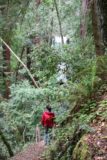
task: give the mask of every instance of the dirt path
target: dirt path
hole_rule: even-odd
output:
[[[41,160],[41,158],[40,157],[44,150],[44,141],[42,141],[37,144],[32,144],[27,147],[29,148],[27,148],[23,151],[17,154],[17,155],[10,159],[11,160]]]
[[[92,124],[92,126],[95,130],[95,133],[89,134],[88,137],[88,143],[90,147],[93,157],[93,160],[107,160],[107,121],[97,121],[97,122]]]

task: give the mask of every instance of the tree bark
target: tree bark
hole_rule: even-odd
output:
[[[107,20],[105,19],[105,15],[107,18],[107,12],[106,10],[102,10],[104,9],[104,5],[101,4],[104,4],[100,1],[102,0],[93,0],[92,5],[92,20],[93,32],[95,44],[96,52],[96,56],[99,56],[104,55],[105,51],[105,45],[107,42],[107,28],[106,30],[107,24]],[[106,6],[107,8],[107,4],[106,2]],[[102,25],[105,24],[105,26]]]
[[[54,0],[54,3],[56,11],[59,24],[60,33],[61,37],[62,44],[64,44],[63,36],[62,25],[59,12],[56,0]]]
[[[8,99],[10,94],[10,88],[9,90],[10,82],[9,78],[10,72],[10,51],[3,43],[3,62],[4,60],[3,69],[3,74],[5,82],[5,86],[6,90],[5,88],[5,93],[4,97]]]
[[[97,76],[99,76],[100,77],[102,81],[107,81],[107,71],[105,65],[106,67],[106,57],[104,56],[106,51],[105,48],[106,50],[107,44],[107,1],[105,0],[93,0],[92,3],[92,18],[93,32],[95,44],[96,54],[97,58],[98,56],[97,61],[97,65],[96,63],[97,67],[96,71]]]
[[[53,26],[54,22],[53,19],[53,15],[50,23],[51,27],[49,34],[49,41],[50,47],[52,44],[52,40],[53,30]],[[53,14],[54,7],[53,5],[51,10],[52,12]]]
[[[36,6],[39,7],[39,6],[42,2],[42,0],[36,0]]]
[[[23,11],[24,6],[26,9],[29,4],[30,0],[23,1],[26,3],[23,3],[17,6],[15,6],[15,3],[13,1],[7,0],[8,1],[3,1],[0,6],[0,14],[3,19],[5,19],[5,23],[3,24],[2,29],[1,35],[2,37],[8,45],[10,45],[13,34],[13,28],[15,27],[17,20],[18,17],[19,19],[19,15],[23,12],[20,11],[20,14],[19,11],[21,8]],[[3,78],[5,82],[5,91],[4,96],[5,98],[9,98],[10,91],[9,86],[10,86],[10,82],[9,77],[11,69],[10,68],[10,51],[8,47],[4,44],[3,45],[3,53],[4,65],[6,69],[2,70],[4,71],[4,76]],[[16,12],[18,11],[19,14],[14,14],[16,15],[13,14],[14,10],[14,7],[17,7],[16,10],[17,8]],[[27,11],[24,11],[22,16],[24,17],[24,16],[26,12]],[[17,1],[16,4],[17,5]]]
[[[100,15],[101,29],[103,39],[104,47],[107,47],[107,0],[96,0],[99,2],[97,2],[99,6],[100,11]]]
[[[30,56],[31,52],[31,49],[28,45],[26,53],[27,55],[27,67],[30,71],[31,67],[31,60]]]
[[[87,28],[86,19],[88,8],[89,0],[82,0],[81,14],[81,18],[80,27],[80,34],[81,38],[85,38],[87,33]]]

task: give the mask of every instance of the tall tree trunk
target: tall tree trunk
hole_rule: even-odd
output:
[[[96,0],[98,1],[97,4],[99,5],[100,15],[101,29],[103,40],[104,47],[107,47],[107,0]]]
[[[10,90],[9,88],[10,84],[9,76],[10,74],[10,51],[3,43],[3,62],[4,60],[3,69],[3,74],[5,82],[5,86],[6,90],[5,88],[5,93],[4,97],[8,99],[9,98]]]
[[[61,37],[62,44],[64,44],[63,36],[62,25],[59,12],[56,0],[54,0],[54,3],[56,11],[59,24],[60,33]]]
[[[36,0],[36,5],[38,9],[39,6],[42,2],[42,0]]]
[[[82,0],[81,12],[81,16],[80,29],[80,34],[81,38],[87,37],[86,36],[87,32],[87,28],[86,19],[88,8],[89,0]]]
[[[51,28],[49,32],[49,41],[50,47],[52,44],[52,40],[53,30],[53,26],[54,22],[53,19],[53,15],[50,23],[51,27]],[[53,14],[54,7],[53,5],[51,11]]]
[[[9,78],[10,72],[10,51],[4,43],[2,46],[3,50],[2,54],[3,58],[3,77],[5,85],[5,88],[4,97],[8,99],[9,98],[10,90],[9,85],[10,87],[10,82]],[[12,32],[11,31],[10,23],[9,23],[10,21],[8,17],[9,9],[10,5],[9,1],[5,2],[2,2],[7,5],[1,10],[1,17],[5,17],[6,21],[6,22],[2,29],[2,36],[4,40],[5,38],[5,42],[6,40],[7,44],[10,44],[10,37]]]
[[[93,0],[92,5],[92,20],[93,32],[95,44],[96,52],[96,56],[99,56],[104,55],[104,49],[103,38],[102,33],[101,22],[101,18],[100,7],[98,2],[100,1],[98,0]]]
[[[107,83],[107,70],[105,66],[106,66],[106,57],[104,56],[105,54],[105,49],[107,45],[107,0],[93,0],[92,3],[92,18],[93,32],[95,44],[96,52],[96,56],[98,57],[97,60],[97,75],[103,80],[101,81],[106,81]]]
[[[30,71],[31,67],[31,60],[30,56],[31,52],[31,47],[27,46],[27,52],[26,50],[27,58],[27,67]]]
[[[21,8],[22,12],[24,7],[27,8],[29,4],[30,0],[23,0],[23,3],[18,6],[15,6],[15,3],[12,1],[8,0],[4,0],[3,2],[2,0],[2,5],[0,7],[0,13],[1,19],[2,17],[4,21],[5,20],[3,27],[1,25],[2,29],[1,35],[2,37],[9,46],[11,42],[10,42],[12,38],[12,34],[13,28],[14,28],[18,18],[19,18],[19,11]],[[3,76],[4,75],[3,79],[5,79],[5,97],[8,98],[9,98],[10,90],[9,88],[10,84],[9,76],[8,76],[10,72],[10,51],[6,45],[4,43],[3,46],[3,55],[5,70],[4,68],[4,72]],[[13,7],[16,7],[16,14],[13,14],[15,8]],[[24,16],[26,12],[26,9],[22,16],[24,17]],[[20,14],[22,13],[20,10]]]

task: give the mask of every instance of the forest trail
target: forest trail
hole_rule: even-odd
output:
[[[28,146],[25,150],[17,154],[13,157],[9,160],[41,160],[41,158],[40,157],[44,150],[45,146],[44,145],[44,141],[41,141],[37,144],[32,144]]]
[[[87,139],[88,145],[90,148],[93,159],[94,160],[107,160],[107,121],[103,120],[102,121],[97,119],[96,119],[94,123],[93,123],[91,127],[95,130],[95,132],[87,135]]]

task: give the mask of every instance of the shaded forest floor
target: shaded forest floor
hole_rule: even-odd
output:
[[[41,160],[41,158],[40,158],[42,153],[43,153],[45,146],[44,145],[44,141],[41,141],[37,144],[32,144],[28,146],[25,150],[17,154],[15,154],[17,155],[10,159],[11,160]]]

